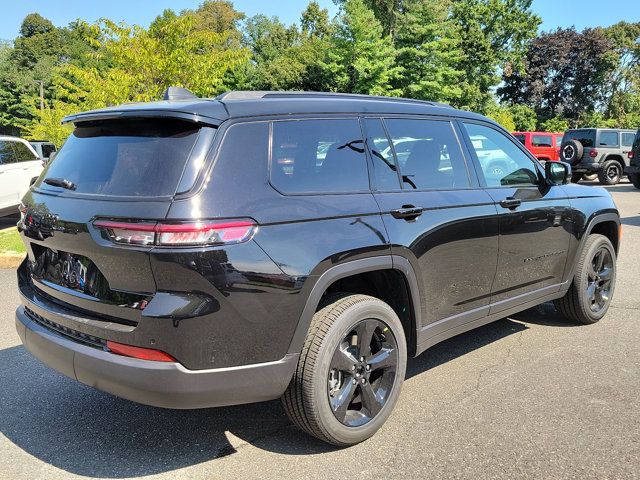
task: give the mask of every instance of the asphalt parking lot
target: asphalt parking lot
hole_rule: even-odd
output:
[[[409,362],[407,378],[396,410],[382,430],[370,440],[348,449],[333,449],[301,433],[291,426],[278,402],[196,411],[174,411],[142,406],[90,389],[47,368],[24,351],[15,332],[13,311],[18,304],[14,271],[0,269],[0,478],[17,479],[90,477],[109,478],[314,478],[640,478],[640,257],[635,250],[640,243],[640,192],[626,182],[610,189],[622,214],[624,232],[617,284],[612,307],[605,319],[593,326],[575,326],[560,319],[550,304],[538,307],[444,342]]]

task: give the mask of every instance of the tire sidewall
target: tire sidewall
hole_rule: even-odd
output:
[[[603,164],[600,177],[599,179],[603,184],[608,185],[615,185],[620,182],[622,175],[622,165],[616,160],[608,160]],[[617,177],[613,179],[610,178],[607,173],[610,168],[615,166],[618,171]]]
[[[578,290],[578,298],[582,309],[587,319],[590,323],[594,323],[600,320],[607,312],[611,304],[615,288],[617,272],[617,259],[615,251],[610,241],[602,235],[598,235],[598,239],[589,244],[583,255],[584,261],[580,264],[575,276],[574,281]],[[587,284],[588,283],[587,274],[590,264],[596,252],[603,246],[607,248],[612,257],[613,263],[612,281],[609,300],[605,308],[601,311],[597,313],[591,311],[588,298],[586,294]]]
[[[342,313],[332,325],[321,346],[318,358],[318,363],[311,381],[313,408],[322,420],[321,427],[327,436],[334,439],[338,443],[349,445],[363,441],[373,435],[385,422],[391,413],[398,399],[406,371],[407,353],[406,340],[401,322],[393,310],[382,301],[372,298],[368,301],[359,302]],[[339,343],[358,322],[367,318],[372,318],[382,321],[389,327],[395,338],[398,351],[398,369],[393,387],[385,404],[379,413],[366,424],[359,427],[348,427],[336,419],[331,409],[327,394],[327,380],[330,366],[333,355]]]

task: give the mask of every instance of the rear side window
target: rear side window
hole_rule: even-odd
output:
[[[406,119],[384,119],[393,144],[402,181],[404,190],[447,189],[466,188],[470,186],[469,177],[459,144],[450,122],[434,120]]]
[[[41,146],[42,152],[43,159],[44,158],[49,158],[52,153],[56,151],[56,147],[52,144],[44,144]]]
[[[557,135],[556,138],[556,146],[559,147],[562,143],[563,139],[563,135]]]
[[[575,140],[579,141],[584,147],[590,148],[595,146],[595,130],[574,130],[566,132],[562,141]]]
[[[369,183],[364,144],[358,119],[311,119],[313,120],[277,121],[272,123],[271,182],[275,188],[284,193],[343,193],[369,191]]]
[[[618,133],[614,132],[602,131],[599,136],[598,144],[601,146],[612,147],[618,147]]]
[[[367,143],[371,156],[373,164],[373,174],[376,189],[380,191],[400,190],[400,185],[397,166],[396,165],[391,144],[384,129],[381,119],[377,118],[364,119],[365,126],[367,133]]]
[[[106,195],[111,196],[143,196],[152,197],[174,195],[187,161],[200,131],[192,123],[170,120],[146,120],[139,121],[97,122],[92,124],[82,125],[75,129],[50,165],[46,173],[47,178],[62,178],[75,183],[77,193]],[[45,184],[41,188],[51,188]]]
[[[621,134],[622,138],[622,146],[628,147],[632,146],[634,141],[635,135],[634,133],[624,133],[624,132]]]
[[[532,145],[536,147],[552,147],[552,136],[548,135],[533,135],[532,138]]]

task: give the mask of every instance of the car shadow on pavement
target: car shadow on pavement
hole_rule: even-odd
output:
[[[290,424],[279,401],[229,407],[197,410],[170,410],[141,405],[100,392],[65,377],[44,366],[21,346],[0,350],[0,433],[24,451],[42,461],[73,474],[106,478],[136,477],[168,472],[233,454],[247,444],[266,450],[288,455],[311,455],[335,449],[304,434]],[[445,341],[408,362],[407,378],[415,376],[481,347],[527,329],[525,324],[509,319],[504,319]],[[541,314],[532,312],[534,320]]]
[[[628,217],[622,217],[620,220],[623,225],[636,226],[640,226],[640,215],[636,216]]]

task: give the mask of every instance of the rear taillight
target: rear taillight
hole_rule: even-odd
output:
[[[629,159],[633,159],[634,157],[634,151],[630,151],[629,153],[628,151],[628,157]]]
[[[257,228],[257,224],[250,220],[217,221],[205,221],[186,223],[134,222],[126,222],[106,220],[96,220],[93,225],[106,233],[107,237],[115,243],[131,245],[186,246],[219,245],[240,243],[250,240]]]
[[[133,346],[110,341],[107,341],[107,347],[112,353],[129,357],[151,361],[168,362],[176,362],[177,360],[170,355],[159,350]]]
[[[597,157],[598,153],[598,151],[594,149],[589,152],[589,156],[592,158],[593,158]]]

